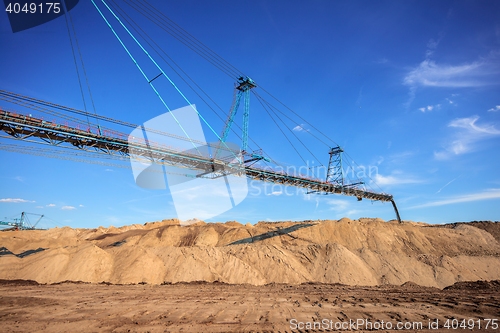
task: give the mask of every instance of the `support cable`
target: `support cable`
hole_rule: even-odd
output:
[[[274,106],[267,101],[266,102],[269,106],[271,108],[278,112],[288,119],[293,123],[296,124],[297,122],[293,119],[286,113],[282,111],[278,108]],[[305,129],[306,133],[307,133],[323,144],[327,147],[329,148],[333,145],[327,143],[314,134],[312,131],[306,130]],[[338,146],[334,141],[330,139],[334,144]],[[261,98],[264,100],[265,100],[262,96]]]
[[[270,109],[275,115],[283,124],[292,134],[301,144],[314,158],[320,165],[321,167],[322,165],[322,163],[302,141],[294,132],[294,131],[289,128],[286,124],[280,117],[277,113],[274,112],[272,107],[270,107]],[[258,94],[254,92],[257,98],[261,98]],[[263,101],[269,106],[268,102],[264,100]]]
[[[259,103],[261,104],[263,108],[275,124],[283,135],[284,135],[286,139],[304,163],[305,164],[307,164],[305,160],[293,144],[289,139],[280,126],[276,121],[269,111],[268,111],[266,107],[260,98],[258,98]]]
[[[68,19],[67,15],[64,15],[69,39],[70,43],[75,67],[77,75],[79,87],[83,103],[84,109],[87,113],[87,107],[84,94],[80,75],[74,47],[68,21]],[[90,127],[90,121],[88,115],[87,117],[87,121]],[[66,13],[68,12],[66,9]]]
[[[96,118],[108,122],[127,127],[136,128],[140,125],[130,123],[100,115],[93,115],[87,112],[81,110],[75,109],[45,101],[36,99],[31,97],[21,95],[10,92],[5,91],[0,89],[0,99],[30,108],[35,109],[35,105],[41,105],[68,112]],[[205,145],[207,143],[200,141],[160,131],[155,129],[145,128],[146,131],[157,134],[163,135],[177,139],[181,140],[190,141],[201,145]],[[21,101],[19,103],[15,101]]]
[[[71,12],[66,9],[65,2],[63,2],[63,3],[65,7],[66,14],[69,16],[69,20],[71,24],[72,29],[75,40],[75,42],[81,63],[83,72],[88,90],[91,103],[94,114],[97,115],[97,114],[93,97],[89,82],[88,77],[81,52],[76,32],[73,21]],[[98,131],[100,135],[101,133],[100,127],[98,119],[96,119]]]
[[[370,179],[373,184],[383,193],[384,193],[383,189],[369,176],[367,174],[367,178]],[[361,166],[355,162],[355,161],[348,153],[344,152],[352,161],[358,168],[361,168]],[[370,185],[366,185],[370,188],[373,189]]]
[[[201,56],[206,60],[224,73],[234,79],[236,72],[238,76],[244,76],[240,70],[239,70],[188,32],[178,25],[172,20],[155,8],[146,0],[141,1],[141,4],[145,3],[147,6],[145,7],[129,1],[124,0],[124,2],[146,18],[180,41]],[[265,92],[304,122],[323,136],[332,143],[328,143],[309,132],[313,136],[328,147],[332,147],[332,144],[338,145],[326,135],[302,117],[279,100],[266,90],[261,87],[264,92]],[[226,69],[231,67],[232,74]],[[210,56],[206,56],[206,53],[210,53]],[[222,64],[224,64],[225,68],[221,68]],[[153,17],[157,20],[161,21],[159,22],[154,20]]]
[[[224,119],[219,112],[217,112],[195,88],[183,77],[185,76],[221,111],[222,114],[224,111],[193,79],[159,46],[144,30],[114,1],[110,0],[110,1],[117,9],[123,15],[124,19],[135,31],[157,54],[172,70],[209,108],[221,121],[223,125],[225,123]],[[256,141],[249,137],[249,139],[258,149],[263,150]],[[242,141],[242,138],[231,126],[231,131]],[[242,132],[242,128],[236,123],[233,124]],[[168,62],[162,55],[168,58]],[[171,63],[175,64],[175,69]],[[178,72],[181,71],[183,75]]]
[[[244,76],[243,73],[228,62],[181,27],[172,20],[158,10],[147,1],[144,0],[139,3],[135,3],[125,0],[124,2],[140,14],[179,41],[206,60],[219,70],[233,79],[237,77]]]
[[[101,1],[124,29],[142,50],[147,56],[150,60],[157,68],[167,79],[174,88],[193,109],[197,113],[200,118],[209,128],[221,142],[221,139],[217,133],[201,114],[193,107],[191,103],[170,78],[163,70],[158,64],[151,56],[148,52],[137,39],[123,23],[120,19],[114,12],[107,4],[104,0]],[[177,120],[171,112],[171,114],[174,118],[185,134],[189,137],[181,125]],[[97,6],[95,5],[94,0],[91,0],[94,5],[98,10],[103,18],[108,22]],[[154,87],[152,83],[148,81],[153,88],[163,102],[163,99]],[[239,161],[242,162],[240,158],[233,152],[234,157]],[[196,150],[203,156],[199,151],[197,146],[193,144]],[[115,36],[119,37],[115,31]],[[126,48],[124,44],[122,41],[122,45]],[[227,145],[223,144],[228,148]],[[111,27],[111,25],[107,24]]]
[[[95,3],[94,0],[91,1],[99,13],[120,43],[121,44],[144,77],[162,103],[170,113],[170,114],[176,122],[186,136],[186,137],[190,139],[190,137],[172,112],[170,112],[171,110],[166,103],[159,93],[140,66],[128,49],[118,35],[112,26],[106,18],[99,8]],[[135,37],[133,37],[120,20],[103,0],[101,0],[105,5],[108,9],[118,21],[129,33],[135,40]],[[196,145],[190,140],[193,146],[200,155],[203,156]],[[143,48],[143,51],[147,53]],[[139,42],[136,40],[137,44]]]
[[[128,23],[132,28],[146,43],[150,47],[155,51],[160,58],[162,60],[167,64],[178,77],[182,79],[185,84],[207,105],[222,122],[224,120],[219,113],[214,110],[214,109],[201,95],[170,63],[171,62],[181,71],[188,77],[191,82],[193,82],[202,93],[209,98],[212,103],[213,103],[222,111],[219,105],[184,71],[182,69],[146,32],[122,9],[118,5],[115,1],[111,0],[110,1],[124,17],[124,21]],[[159,49],[166,57],[168,57],[169,61],[166,60],[158,50]]]
[[[165,19],[161,20],[166,24],[169,24],[180,31],[181,37],[186,39],[181,42],[191,39],[195,41],[197,47],[205,49],[210,51],[213,57],[217,57],[217,62],[224,63],[231,67],[237,74],[243,76],[239,70],[228,62],[223,58],[213,51],[207,46],[190,34],[185,30],[164,14],[157,10],[148,2],[148,1],[144,0],[142,1],[152,8],[149,11],[150,15],[162,16]],[[338,145],[326,135],[320,131],[311,124],[306,120],[291,109],[272,95],[266,90],[261,87],[263,91],[285,107],[299,118],[317,131],[326,138],[331,141],[336,145]],[[330,147],[331,145],[316,137],[319,141],[323,142],[326,146]],[[152,19],[144,13],[140,13],[150,20]],[[132,5],[127,0],[123,1],[132,7]],[[205,59],[213,64],[207,57],[201,56]],[[139,12],[140,8],[136,7],[135,10]],[[235,77],[229,74],[227,74],[233,78]],[[166,31],[170,34],[172,33]]]
[[[318,139],[327,145],[331,146],[332,143],[338,146],[338,144],[325,134],[319,130],[313,125],[289,107],[275,97],[269,92],[263,88],[261,87],[262,90],[279,103],[303,121],[312,128],[314,129],[323,136],[329,141],[332,142],[329,144],[323,141],[318,138]]]

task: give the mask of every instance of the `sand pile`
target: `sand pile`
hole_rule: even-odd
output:
[[[500,244],[498,239],[500,224],[491,222],[438,226],[422,223],[406,222],[401,224],[374,219],[352,220],[345,218],[338,221],[316,221],[271,223],[261,222],[255,225],[243,225],[237,222],[217,223],[198,222],[189,226],[180,226],[177,220],[172,220],[115,228],[80,229],[58,228],[42,231],[0,232],[0,279],[21,279],[34,280],[40,283],[51,283],[63,281],[106,282],[121,284],[146,282],[154,284],[199,281],[254,284],[283,283],[297,284],[307,282],[340,283],[350,285],[378,285],[385,284],[400,285],[408,281],[424,286],[443,288],[461,281],[500,280]]]

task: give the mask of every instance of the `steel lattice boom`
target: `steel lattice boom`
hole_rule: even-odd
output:
[[[255,162],[253,158],[246,160],[241,159],[239,163],[197,155],[184,151],[180,152],[168,147],[146,143],[130,143],[127,139],[108,135],[102,135],[72,127],[58,124],[29,116],[2,110],[0,114],[0,130],[19,140],[34,138],[38,139],[48,144],[57,146],[68,144],[83,150],[91,150],[106,154],[115,155],[140,157],[152,162],[199,170],[204,175],[211,175],[215,178],[223,174],[245,175],[251,179],[278,184],[302,188],[315,192],[330,194],[340,194],[357,197],[359,200],[366,199],[393,203],[399,221],[400,218],[392,195],[361,190],[351,186],[345,186],[336,182],[330,182],[307,178],[248,165],[249,162]]]

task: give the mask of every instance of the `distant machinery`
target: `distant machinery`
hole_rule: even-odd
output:
[[[14,218],[13,221],[0,221],[0,225],[13,227],[8,230],[35,230],[37,225],[44,216],[45,215],[36,214],[32,213],[22,212],[20,218]],[[29,221],[28,215],[34,215],[39,217],[37,221],[33,224]]]

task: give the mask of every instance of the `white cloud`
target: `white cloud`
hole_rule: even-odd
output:
[[[444,150],[434,153],[435,158],[441,160],[446,159],[452,156],[468,153],[473,151],[477,142],[496,136],[500,136],[500,130],[493,125],[489,124],[478,125],[477,122],[480,117],[476,115],[475,116],[463,118],[458,118],[452,121],[448,125],[448,127],[457,128],[458,130],[454,137],[446,146]]]
[[[385,58],[381,58],[375,61],[374,62],[374,63],[379,64],[386,64],[390,61],[388,59],[384,57]]]
[[[334,216],[338,218],[346,216],[348,217],[352,217],[360,212],[359,210],[353,209],[351,207],[352,199],[351,201],[340,199],[335,199],[331,198],[333,199],[328,199],[324,202],[329,206],[329,210],[333,211],[335,212]]]
[[[422,181],[418,179],[411,176],[405,175],[400,172],[394,172],[390,175],[386,176],[384,176],[378,173],[375,176],[373,180],[377,185],[382,186],[398,185],[407,184],[414,184],[421,183]]]
[[[452,197],[448,199],[435,201],[426,203],[419,205],[411,207],[409,208],[420,208],[440,206],[461,203],[479,201],[496,199],[500,199],[500,189],[488,189],[481,192],[474,193],[458,196]]]
[[[457,177],[448,182],[437,191],[436,194],[439,193],[445,188],[455,181],[463,175],[461,175]]]
[[[284,193],[280,190],[281,191],[274,191],[271,193],[267,195],[273,195],[278,196]]]
[[[327,201],[326,199],[326,204],[330,206],[330,210],[331,209],[335,211],[344,211],[348,209],[350,204],[348,201],[340,199],[328,199]]]
[[[56,205],[51,203],[51,204],[46,205],[46,207],[55,207]]]
[[[17,198],[7,198],[3,199],[0,199],[0,202],[9,203],[32,203],[36,201],[31,201],[23,199]]]
[[[304,124],[302,124],[295,126],[293,129],[293,131],[301,132],[303,131],[307,131],[309,130],[305,129]]]
[[[424,113],[427,112],[433,111],[435,109],[439,109],[441,106],[441,104],[438,104],[434,105],[429,105],[425,107],[419,108],[418,110]]]
[[[427,45],[428,50],[427,54],[433,50],[435,50],[439,44],[439,43],[441,39],[440,37],[438,40],[432,39],[430,39]]]
[[[406,161],[416,155],[414,151],[403,151],[401,152],[395,153],[389,156],[388,159],[388,163],[391,164],[399,163],[403,163],[408,162]]]
[[[500,52],[491,52],[487,56],[478,58],[478,60],[461,64],[439,64],[430,59],[440,41],[435,42],[430,40],[426,54],[426,59],[422,61],[419,65],[409,70],[403,79],[403,84],[409,87],[409,99],[405,106],[409,107],[415,97],[419,87],[461,88],[486,86],[489,85],[495,85],[500,83],[499,77],[500,69],[498,58]],[[449,101],[451,105],[454,101]]]
[[[118,217],[114,216],[109,216],[106,218],[107,222],[116,224],[121,222],[121,221]]]
[[[79,207],[84,207],[84,205],[80,204]]]
[[[500,135],[500,130],[496,129],[493,125],[482,125],[484,126],[475,125],[480,116],[473,116],[466,118],[458,118],[452,121],[448,126],[451,127],[461,128],[465,129],[470,132],[485,134],[490,135]]]
[[[487,110],[489,112],[495,112],[500,111],[500,105],[496,105],[496,106]]]
[[[467,87],[475,87],[494,84],[498,82],[495,75],[499,72],[492,63],[482,60],[460,65],[438,65],[434,60],[426,59],[408,73],[403,80],[404,84],[411,87],[450,87],[454,88]]]
[[[60,210],[74,210],[77,208],[73,206],[64,206],[60,208],[62,209]]]

